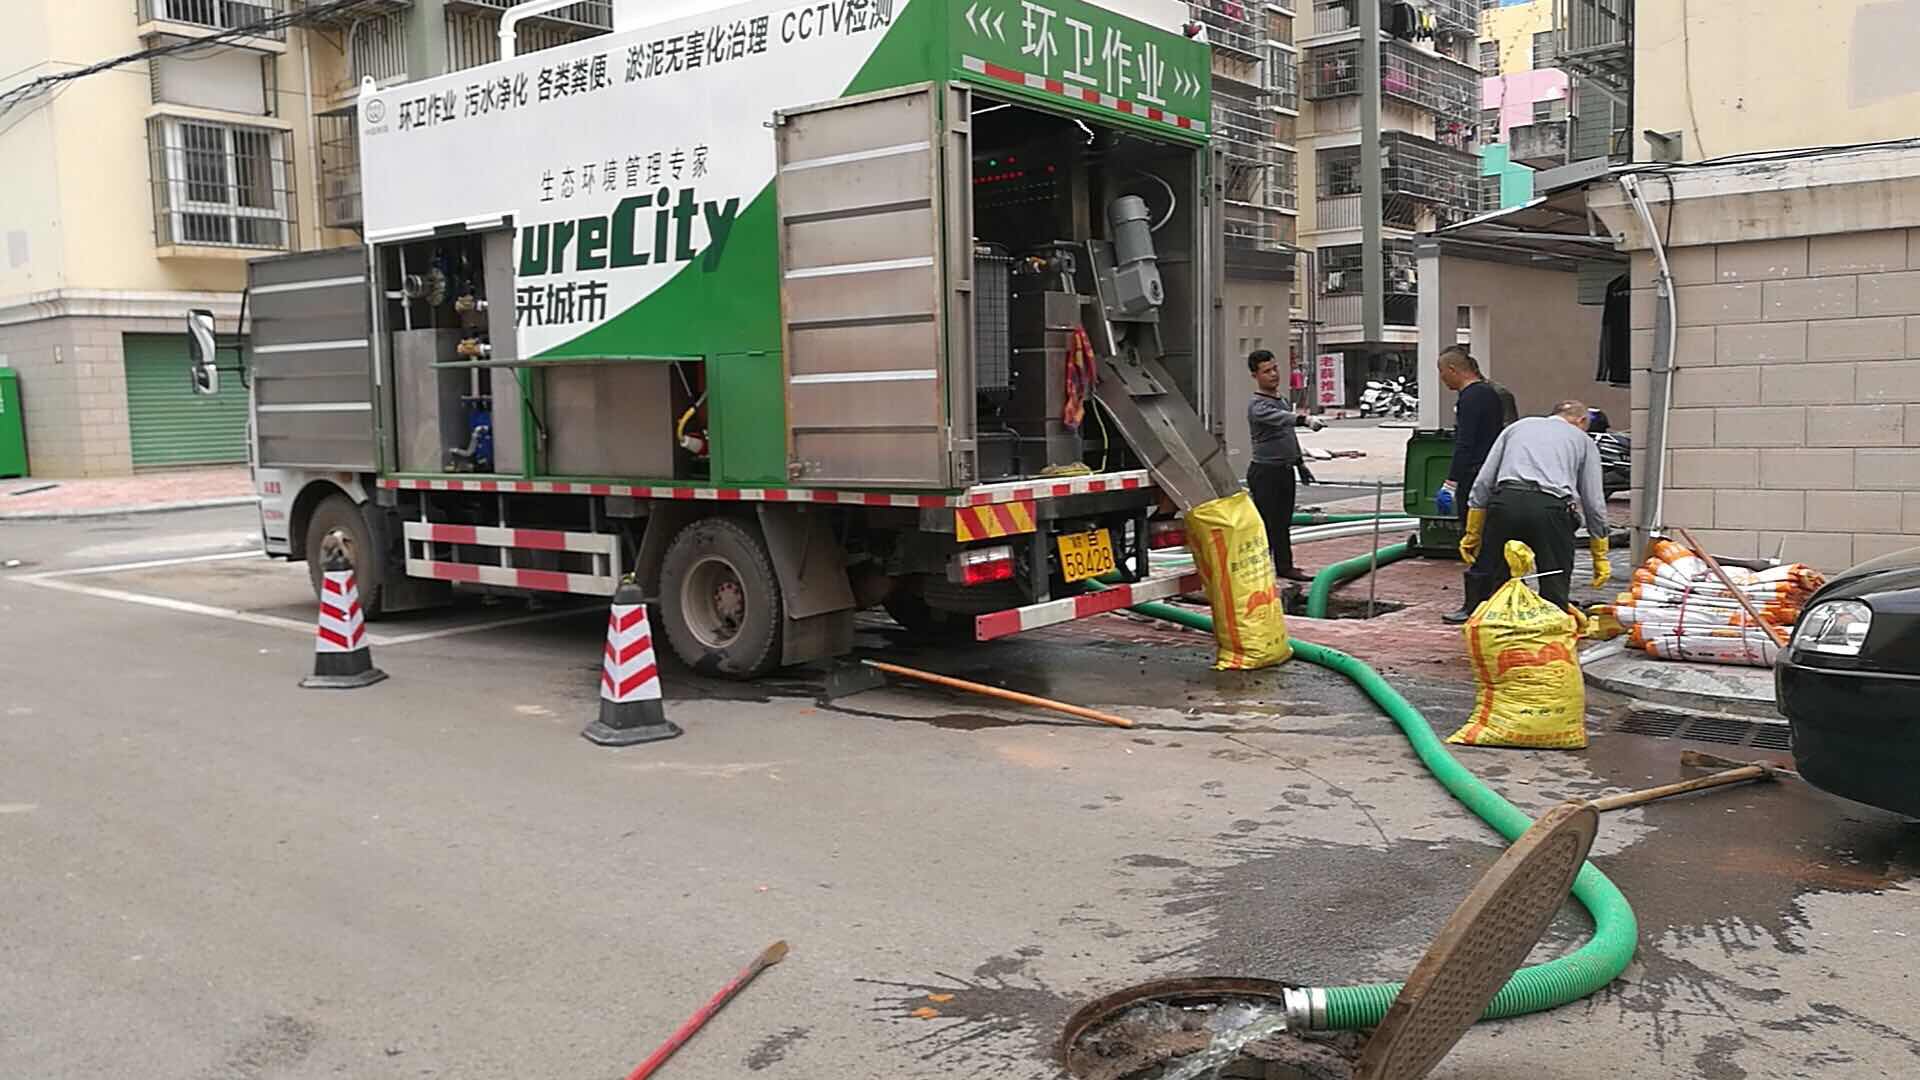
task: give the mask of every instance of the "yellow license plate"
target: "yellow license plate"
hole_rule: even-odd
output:
[[[1097,529],[1084,533],[1059,535],[1057,541],[1061,570],[1066,582],[1077,582],[1113,572],[1117,565],[1109,532],[1103,529]]]

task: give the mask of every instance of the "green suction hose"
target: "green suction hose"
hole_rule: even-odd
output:
[[[1588,862],[1577,875],[1572,891],[1594,920],[1594,934],[1584,946],[1569,955],[1519,970],[1491,1002],[1482,1019],[1500,1019],[1554,1008],[1593,994],[1611,983],[1629,964],[1637,948],[1637,918],[1625,897],[1604,874]],[[1450,754],[1427,720],[1369,665],[1337,650],[1293,639],[1294,657],[1346,676],[1397,724],[1436,779],[1455,797],[1512,843],[1533,824],[1526,814],[1492,790]],[[1315,1016],[1315,1028],[1342,1030],[1378,1026],[1403,984],[1390,983],[1309,990],[1315,1000],[1325,998],[1324,1019]],[[1212,633],[1212,617],[1162,603],[1142,603],[1131,610]]]
[[[1403,542],[1379,548],[1377,552],[1362,555],[1326,566],[1315,574],[1309,589],[1306,613],[1307,617],[1319,619],[1326,617],[1330,593],[1337,585],[1368,572],[1376,564],[1382,566],[1405,558],[1412,554],[1411,543]]]

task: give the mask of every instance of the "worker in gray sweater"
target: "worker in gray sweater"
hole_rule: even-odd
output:
[[[1272,352],[1261,348],[1249,354],[1248,367],[1256,387],[1247,407],[1252,456],[1247,473],[1247,485],[1253,501],[1264,522],[1277,577],[1302,582],[1311,581],[1313,576],[1294,565],[1290,529],[1297,498],[1296,467],[1304,460],[1295,429],[1303,422],[1316,431],[1325,427],[1324,421],[1295,412],[1283,386],[1283,375]]]
[[[1595,589],[1604,585],[1612,575],[1607,557],[1609,530],[1598,451],[1586,432],[1589,411],[1579,400],[1557,404],[1550,416],[1524,418],[1507,427],[1495,441],[1471,488],[1465,535],[1459,548],[1462,559],[1473,567],[1474,576],[1496,588],[1510,577],[1503,553],[1507,540],[1521,540],[1534,551],[1539,595],[1563,609],[1570,599],[1575,530],[1583,518],[1588,530]]]

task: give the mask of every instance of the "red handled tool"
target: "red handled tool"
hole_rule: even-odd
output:
[[[788,945],[783,941],[777,941],[768,947],[732,980],[695,1013],[664,1043],[627,1076],[627,1080],[644,1080],[651,1075],[751,981],[767,968],[780,962],[788,954]]]

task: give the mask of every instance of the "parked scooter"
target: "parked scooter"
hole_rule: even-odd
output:
[[[1629,433],[1610,430],[1592,435],[1600,455],[1604,493],[1609,497],[1618,492],[1628,490],[1631,485],[1631,437]]]
[[[1395,377],[1390,379],[1368,381],[1359,401],[1361,415],[1371,417],[1377,416],[1400,419],[1416,414],[1418,409],[1417,387],[1404,377]]]

